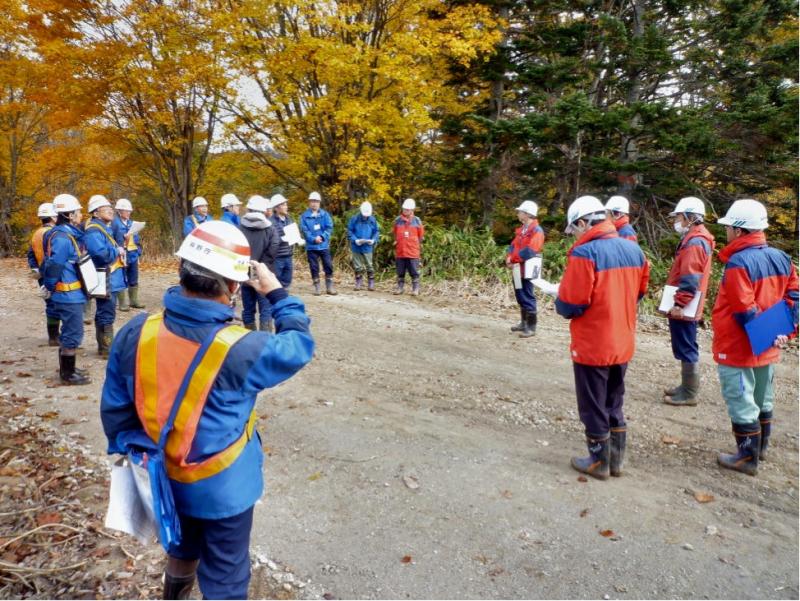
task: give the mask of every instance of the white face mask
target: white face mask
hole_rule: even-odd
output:
[[[689,229],[689,227],[685,226],[680,222],[675,221],[674,225],[674,229],[677,233],[681,234],[685,234]]]

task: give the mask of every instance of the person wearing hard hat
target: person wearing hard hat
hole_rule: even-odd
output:
[[[117,296],[119,311],[127,312],[132,307],[138,309],[146,308],[139,302],[138,295],[139,269],[138,263],[142,250],[140,235],[137,233],[130,236],[129,231],[134,222],[131,218],[133,207],[129,199],[121,198],[115,204],[116,215],[111,225],[114,238],[119,246],[125,249],[125,261],[124,272],[127,289],[120,291]]]
[[[568,252],[566,267],[558,291],[555,305],[558,314],[570,320],[571,351],[579,415],[585,429],[589,456],[572,458],[571,464],[574,469],[600,479],[621,475],[623,470],[627,429],[623,412],[625,372],[634,352],[638,301],[645,295],[649,277],[649,264],[638,245],[619,236],[601,201],[593,196],[581,196],[568,207],[566,233],[573,234],[577,239]]]
[[[521,317],[519,323],[511,328],[511,332],[520,332],[519,337],[526,338],[535,335],[537,320],[537,305],[532,282],[540,274],[531,274],[533,278],[527,278],[524,269],[525,262],[541,256],[544,243],[544,231],[540,226],[536,217],[538,213],[538,206],[533,200],[525,200],[516,208],[518,220],[523,224],[515,230],[515,236],[508,248],[505,263],[509,269],[519,264],[520,274],[519,289],[515,281],[514,293],[520,308]]]
[[[681,364],[681,383],[675,387],[664,391],[663,403],[679,406],[693,406],[697,404],[696,399],[700,384],[699,361],[699,347],[697,339],[697,323],[702,319],[710,276],[715,241],[713,236],[704,226],[705,205],[699,198],[686,197],[681,199],[670,214],[674,219],[674,228],[681,236],[666,283],[677,288],[672,307],[667,314],[673,355]],[[687,306],[698,307],[687,315]],[[693,304],[694,298],[699,295],[698,302]]]
[[[403,201],[401,209],[401,215],[396,218],[393,227],[395,242],[395,255],[397,282],[394,294],[398,295],[403,294],[405,285],[405,276],[408,271],[412,281],[412,295],[417,296],[420,290],[420,275],[419,268],[421,257],[421,245],[424,239],[424,227],[420,219],[414,215],[416,204],[415,199],[408,198]]]
[[[241,204],[235,194],[227,193],[221,197],[221,206],[223,213],[220,219],[237,227],[240,225],[240,219],[239,215]]]
[[[44,286],[49,293],[54,315],[60,321],[59,348],[59,373],[61,382],[68,385],[88,385],[90,381],[85,371],[76,368],[76,352],[83,339],[83,307],[88,299],[80,279],[78,264],[81,257],[80,244],[84,235],[80,227],[82,215],[81,206],[77,198],[69,194],[60,194],[54,198],[53,204],[56,215],[56,225],[45,234],[44,241],[45,256],[42,274]]]
[[[285,228],[294,222],[288,210],[288,201],[282,194],[276,194],[271,197],[269,205],[272,209],[273,213],[270,219],[274,227],[280,241],[275,261],[275,273],[284,288],[288,290],[291,285],[293,277],[293,246],[289,244],[283,239],[285,236]]]
[[[352,259],[355,275],[355,282],[354,289],[358,291],[362,289],[364,273],[368,279],[368,291],[374,291],[375,287],[373,257],[374,249],[379,240],[379,225],[373,214],[373,208],[370,202],[366,201],[359,206],[359,213],[350,218],[348,225],[348,238],[350,242]]]
[[[605,208],[608,212],[620,237],[638,243],[638,237],[634,229],[630,224],[630,220],[629,216],[630,210],[630,204],[627,198],[617,195],[608,199]]]
[[[768,245],[764,231],[768,226],[768,214],[763,204],[753,199],[742,199],[734,202],[718,223],[724,225],[728,243],[718,254],[725,267],[712,314],[712,354],[717,365],[722,394],[728,409],[737,448],[734,454],[719,454],[718,462],[722,467],[752,475],[757,473],[759,461],[766,457],[772,429],[774,389],[774,364],[780,360],[780,346],[786,342],[787,336],[777,336],[772,347],[755,356],[744,325],[783,300],[790,308],[796,334],[798,322],[798,279],[795,267],[788,255]]]
[[[122,328],[113,342],[102,393],[100,412],[109,454],[132,454],[135,463],[146,451],[151,461],[148,471],[161,490],[171,493],[174,507],[165,493],[157,509],[160,522],[180,528],[165,530],[161,541],[167,553],[162,599],[189,599],[196,577],[204,599],[246,599],[250,574],[249,546],[255,505],[263,495],[263,454],[261,436],[254,430],[257,421],[256,402],[258,394],[289,379],[313,358],[314,344],[302,301],[289,296],[266,266],[250,260],[251,252],[244,234],[229,223],[215,221],[201,224],[189,233],[178,251],[180,285],[169,289],[163,297],[164,312],[137,315]],[[244,282],[269,300],[277,334],[253,331],[231,324],[235,312],[230,303]],[[249,281],[248,271],[252,269],[256,277]],[[179,530],[179,538],[168,536]]]
[[[246,206],[247,212],[241,219],[240,229],[249,243],[251,260],[263,263],[274,273],[274,264],[280,241],[278,234],[270,219],[266,215],[269,205],[269,200],[259,195],[250,196]],[[242,304],[242,318],[245,329],[256,330],[256,308],[259,315],[259,330],[264,331],[272,331],[271,315],[269,302],[265,296],[259,294],[250,286],[244,285],[241,290]]]
[[[118,246],[112,231],[111,224],[114,218],[114,210],[107,198],[101,195],[95,195],[90,198],[88,210],[92,218],[86,226],[84,236],[84,244],[96,268],[106,270],[107,298],[96,297],[95,327],[98,353],[102,358],[108,356],[113,335],[113,326],[116,316],[116,295],[126,288],[125,275],[125,251],[123,247]]]
[[[42,271],[45,255],[45,248],[44,244],[45,236],[55,225],[56,212],[52,203],[43,203],[38,206],[37,215],[41,221],[41,225],[32,236],[27,255],[28,264],[32,275],[36,280],[41,290],[43,287],[43,275]],[[48,345],[54,347],[59,345],[58,339],[60,322],[53,307],[51,298],[44,298],[45,304],[46,325],[48,336]]]
[[[300,227],[306,242],[306,252],[314,289],[314,295],[320,295],[319,264],[321,260],[325,277],[326,294],[336,295],[333,280],[334,269],[330,249],[330,241],[333,231],[333,221],[329,213],[320,207],[321,197],[318,192],[310,192],[308,199],[308,209],[300,216]]]
[[[213,217],[209,213],[209,209],[207,200],[200,196],[198,196],[193,199],[192,203],[193,213],[184,219],[183,232],[184,238],[195,228],[202,223],[213,221]]]

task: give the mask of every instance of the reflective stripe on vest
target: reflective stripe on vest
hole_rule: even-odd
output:
[[[86,227],[86,230],[93,229],[97,229],[102,232],[111,243],[114,249],[118,248],[116,242],[112,236],[111,236],[105,228],[100,225],[96,223],[92,223]],[[112,273],[121,267],[124,267],[124,264],[120,256],[117,257],[113,264],[108,266],[108,270],[109,274]]]
[[[41,266],[43,262],[45,253],[44,244],[44,234],[54,226],[48,225],[38,228],[32,237],[31,244],[38,266]]]
[[[252,436],[256,417],[254,408],[240,437],[224,450],[200,462],[192,463],[187,462],[207,398],[225,358],[234,344],[250,331],[240,326],[228,326],[219,331],[195,370],[175,418],[173,429],[168,435],[165,450],[168,477],[179,482],[190,483],[210,477],[224,470],[236,460]],[[142,329],[137,351],[135,385],[135,400],[137,413],[149,437],[157,443],[162,428],[168,417],[176,394],[188,366],[199,345],[169,332],[163,322],[163,313],[149,316]],[[162,356],[159,363],[159,349],[163,347]]]
[[[83,287],[80,281],[73,281],[75,282],[68,283],[58,282],[55,287],[56,292],[67,292],[80,289]]]

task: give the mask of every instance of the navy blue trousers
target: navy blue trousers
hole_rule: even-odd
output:
[[[246,324],[253,324],[256,320],[256,309],[258,310],[260,322],[267,322],[271,317],[271,305],[265,296],[260,294],[252,286],[241,286],[242,308],[242,321]]]
[[[398,279],[403,282],[407,271],[411,275],[412,281],[419,280],[419,269],[420,259],[402,258],[396,258],[396,271]]]
[[[699,360],[699,346],[697,340],[697,322],[671,319],[668,319],[673,355],[678,360],[689,363],[697,363]]]
[[[537,313],[537,305],[534,293],[534,288],[531,280],[527,279],[522,279],[522,288],[518,289],[514,289],[516,299],[521,308],[531,313]]]
[[[134,287],[138,286],[139,277],[138,256],[132,261],[129,256],[127,266],[123,268],[124,270],[126,282],[128,287]]]
[[[84,330],[83,323],[83,312],[85,303],[66,303],[52,302],[54,314],[61,321],[61,325],[59,342],[62,349],[77,349],[80,345],[83,339]]]
[[[315,281],[319,280],[319,261],[322,260],[323,270],[326,278],[333,276],[333,267],[331,255],[329,249],[324,249],[322,250],[307,250],[307,257],[312,278]]]
[[[253,516],[253,507],[238,515],[219,519],[203,519],[184,516],[180,516],[182,539],[179,549],[170,555],[175,558],[190,561],[199,560],[197,575],[200,589],[205,599],[246,599],[250,577],[249,547]]]
[[[112,292],[109,299],[96,298],[96,303],[95,324],[100,326],[107,325],[113,325],[115,319],[116,309],[116,300],[117,292]]]
[[[46,317],[58,319],[58,315],[53,305],[53,301],[49,298],[45,300],[45,311]]]
[[[293,276],[293,257],[291,255],[284,257],[276,257],[274,264],[274,272],[277,278],[285,289],[289,288],[292,282]]]
[[[612,428],[623,426],[625,422],[623,412],[624,390],[624,379],[628,363],[609,366],[590,366],[577,363],[573,363],[578,408],[580,418],[584,426],[587,436],[594,438],[601,438],[606,436]]]

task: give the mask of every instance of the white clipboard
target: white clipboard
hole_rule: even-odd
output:
[[[79,258],[77,264],[76,264],[81,282],[85,291],[90,293],[98,286],[99,280],[98,274],[94,264],[89,255],[85,254]]]
[[[101,298],[105,299],[109,298],[108,279],[108,272],[107,268],[96,269],[97,280],[97,284],[94,288],[90,290],[90,296],[93,298]]]
[[[541,274],[542,266],[542,257],[535,257],[525,261],[524,266],[524,279],[534,280],[540,278]]]
[[[664,288],[658,311],[667,314],[674,306],[674,297],[678,290],[678,287],[666,285]],[[699,306],[699,302],[702,295],[700,291],[697,291],[692,299],[683,309],[683,316],[689,318],[696,318]]]
[[[303,244],[304,242],[302,238],[297,223],[291,223],[284,227],[284,235],[280,238],[289,245]]]
[[[125,458],[112,465],[109,503],[105,520],[105,527],[127,533],[135,537],[143,544],[151,543],[157,536],[157,528],[152,507],[152,494],[149,489],[149,479],[145,468],[133,464],[129,459]]]

